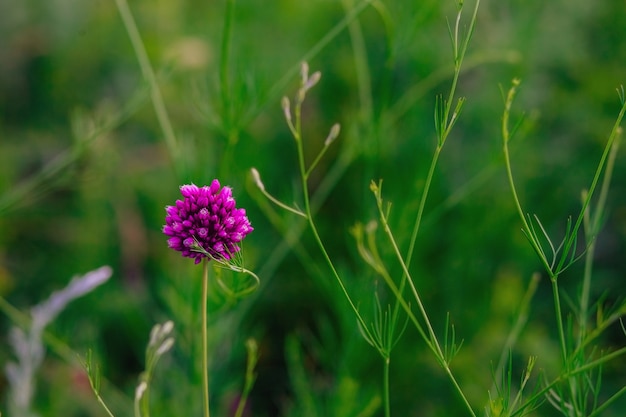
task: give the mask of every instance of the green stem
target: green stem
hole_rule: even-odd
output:
[[[507,177],[513,198],[518,214],[523,225],[523,231],[526,235],[533,249],[539,257],[545,269],[549,274],[552,280],[554,276],[551,266],[538,243],[533,237],[533,233],[521,206],[520,200],[517,193],[513,177],[508,144],[510,140],[509,123],[509,118],[512,104],[521,80],[514,79],[511,87],[508,92],[505,104],[505,107],[502,119],[502,125],[503,151]]]
[[[207,307],[208,301],[208,269],[209,259],[205,258],[203,263],[202,286],[202,294],[201,315],[202,327],[201,331],[202,341],[202,375],[203,397],[203,405],[204,417],[210,417],[209,402],[209,392],[208,347],[208,337],[207,333],[208,321]]]
[[[415,299],[419,310],[426,325],[429,338],[426,342],[445,371],[464,404],[472,416],[476,417],[475,413],[464,393],[453,374],[446,360],[435,333],[433,329],[429,318],[418,292],[410,275],[406,264],[403,260],[399,249],[396,243],[390,228],[386,220],[382,215],[380,195],[378,199],[379,210],[383,224],[397,258],[401,265],[404,274]]]
[[[577,233],[582,222],[586,211],[604,168],[605,163],[613,146],[613,144],[619,136],[621,131],[621,122],[625,115],[626,111],[626,102],[624,102],[617,117],[600,160],[587,194],[587,198],[584,200],[582,209],[572,230],[570,238],[565,242],[561,258],[555,270],[556,271],[562,271],[563,266],[565,263],[571,250],[576,250],[572,247],[576,241]]]
[[[349,294],[326,249],[317,230],[313,217],[310,201],[307,177],[307,170],[305,162],[301,131],[301,111],[302,101],[298,100],[295,107],[294,112],[295,123],[292,130],[293,135],[296,143],[302,188],[304,203],[304,210],[310,228],[326,262],[329,266],[333,275],[338,283],[342,292],[356,316],[359,323],[364,331],[370,339],[372,339],[369,328],[357,308]]]
[[[384,408],[385,417],[391,417],[390,398],[390,383],[389,379],[390,367],[390,357],[388,356],[384,358],[383,381]]]
[[[585,233],[591,240],[587,251],[585,255],[585,264],[580,302],[581,306],[579,323],[580,327],[579,346],[583,345],[586,335],[590,295],[591,280],[593,263],[593,259],[595,252],[595,238],[600,228],[600,223],[604,213],[615,160],[620,141],[620,134],[618,133],[615,140],[612,145],[608,158],[606,169],[602,184],[600,193],[596,207]]]
[[[442,148],[441,146],[437,146],[435,150],[425,182],[424,188],[415,220],[408,251],[405,262],[408,270],[410,267],[418,233],[421,225],[426,202],[434,175],[434,174]]]
[[[175,162],[177,160],[178,152],[175,135],[168,115],[160,89],[158,85],[154,71],[151,65],[144,45],[130,9],[126,0],[115,0],[116,4],[134,50],[144,78],[148,83],[150,87],[151,97],[157,118],[164,135],[167,147]]]
[[[254,339],[250,339],[246,342],[247,356],[247,362],[244,386],[241,397],[239,401],[238,406],[235,413],[235,417],[240,417],[242,416],[251,390],[254,384],[256,377],[254,372],[258,359],[258,347],[256,342]]]
[[[230,80],[229,76],[230,70],[230,46],[232,35],[232,26],[234,11],[234,6],[235,0],[226,0],[226,6],[222,39],[220,61],[220,81],[222,106],[224,126],[227,133],[229,142],[232,140],[231,133],[233,119]]]
[[[561,307],[559,291],[558,286],[558,275],[550,276],[552,287],[555,310],[556,320],[558,329],[561,352],[563,364],[567,372],[569,372],[568,359],[567,349],[564,328],[563,323],[563,319]]]

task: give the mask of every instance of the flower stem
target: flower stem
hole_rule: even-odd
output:
[[[386,357],[384,361],[383,387],[384,403],[384,412],[385,417],[391,417],[390,396],[390,381],[389,377],[390,365],[390,358]]]
[[[203,403],[204,417],[210,417],[209,404],[209,386],[208,363],[208,345],[207,324],[208,320],[207,313],[208,291],[208,265],[209,259],[205,257],[203,264],[202,287],[202,295],[201,314],[202,328],[201,332],[202,338],[202,367]]]

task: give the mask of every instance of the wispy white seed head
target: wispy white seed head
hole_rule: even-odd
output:
[[[316,71],[316,72],[312,74],[310,78],[307,79],[303,87],[307,91],[317,84],[321,78],[321,73],[320,71]]]
[[[162,335],[167,335],[171,333],[174,327],[174,325],[173,321],[169,320],[162,325],[162,331],[161,329]]]
[[[301,65],[301,73],[302,85],[304,85],[307,83],[309,70],[309,66],[307,62],[305,61],[303,61]]]
[[[155,352],[157,356],[161,356],[162,355],[171,349],[174,343],[174,338],[170,337],[165,340],[159,347]]]
[[[289,101],[288,97],[284,96],[281,101],[281,106],[283,110],[285,118],[287,121],[291,121],[290,101]]]
[[[324,144],[325,146],[329,146],[338,136],[340,132],[340,124],[336,123],[331,127],[331,128],[329,133],[326,139]]]
[[[148,344],[149,346],[153,346],[157,344],[160,337],[161,329],[161,324],[155,324],[152,328],[150,332],[150,335]]]
[[[265,189],[264,184],[262,183],[259,172],[258,171],[256,168],[251,168],[251,174],[255,183],[256,183],[257,187],[259,187],[263,192]]]
[[[66,307],[69,302],[90,292],[107,281],[112,275],[113,271],[111,267],[107,266],[103,266],[84,275],[74,277],[66,287],[52,293],[49,299],[32,308],[33,325],[35,329],[42,330],[52,321],[56,318],[61,311]]]

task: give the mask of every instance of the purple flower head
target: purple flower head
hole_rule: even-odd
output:
[[[169,237],[168,246],[173,249],[181,252],[184,257],[194,258],[196,264],[200,263],[202,258],[229,259],[240,250],[238,243],[249,233],[253,230],[244,210],[235,208],[235,201],[230,187],[220,187],[219,181],[215,179],[210,186],[199,187],[193,184],[179,187],[184,200],[177,200],[174,206],[167,206],[163,233]]]

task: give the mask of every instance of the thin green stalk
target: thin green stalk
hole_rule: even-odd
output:
[[[511,87],[508,92],[505,103],[505,107],[502,119],[502,127],[503,149],[504,159],[508,182],[512,193],[514,202],[519,216],[523,224],[523,231],[526,235],[532,247],[539,257],[544,267],[549,274],[551,279],[555,276],[552,273],[552,268],[541,248],[536,240],[532,237],[533,235],[529,224],[521,206],[520,200],[517,193],[513,176],[509,151],[508,144],[510,140],[509,122],[509,118],[512,104],[520,84],[520,79],[513,79]]]
[[[223,116],[227,132],[231,131],[233,119],[232,109],[231,88],[229,74],[230,76],[230,47],[232,36],[232,24],[234,16],[234,6],[235,0],[226,0],[226,6],[222,39],[220,61],[220,81]]]
[[[247,362],[244,386],[234,417],[242,417],[248,397],[256,379],[254,371],[258,360],[258,347],[256,342],[253,338],[246,341],[247,357]]]
[[[373,113],[373,104],[371,86],[371,78],[368,66],[367,51],[361,26],[358,19],[352,19],[348,25],[348,29],[350,36],[352,46],[359,98],[362,110],[361,114],[362,120],[370,122],[374,120]],[[343,5],[346,12],[346,17],[354,8],[353,6],[354,0],[343,0]]]
[[[308,186],[305,178],[303,150],[300,143],[298,147],[299,158],[301,166],[301,174],[303,181],[303,188],[305,211],[310,228],[314,236],[316,242],[321,251],[324,258],[331,269],[333,275],[337,281],[345,297],[349,303],[363,329],[369,338],[371,335],[369,329],[349,294],[326,249],[322,241],[312,216],[308,193]]]
[[[563,266],[565,263],[571,250],[576,250],[572,248],[576,241],[577,232],[579,229],[592,197],[601,175],[604,170],[604,166],[606,161],[615,141],[621,132],[621,122],[626,112],[626,100],[622,105],[622,106],[611,132],[590,186],[580,214],[572,230],[573,231],[570,237],[565,244],[561,258],[555,270],[558,271],[562,271]]]
[[[589,307],[591,280],[594,254],[595,254],[596,241],[595,237],[599,231],[601,220],[604,214],[610,183],[614,169],[614,165],[621,138],[621,136],[618,132],[616,139],[613,143],[609,154],[605,173],[602,184],[600,193],[596,207],[591,219],[587,225],[585,234],[592,240],[585,255],[585,264],[580,302],[580,316],[579,323],[580,327],[579,346],[583,344],[586,336],[587,320]],[[584,213],[588,214],[588,211]]]
[[[503,114],[502,123],[503,150],[507,175],[514,202],[520,218],[523,224],[523,231],[526,235],[531,245],[539,257],[550,277],[553,295],[553,300],[555,308],[555,314],[562,360],[566,371],[569,371],[568,364],[569,363],[563,320],[558,284],[558,273],[554,273],[552,268],[534,235],[521,206],[517,193],[513,177],[508,146],[510,138],[509,126],[509,117],[512,103],[519,85],[521,81],[514,79],[513,84],[507,95],[505,103],[505,109]]]
[[[530,304],[538,286],[540,274],[535,272],[532,276],[527,289],[520,303],[517,314],[517,318],[507,337],[500,356],[494,375],[500,375],[503,371],[506,359],[510,354],[511,350],[516,343],[522,330],[528,319]],[[492,390],[496,389],[495,385],[493,385],[491,389]]]
[[[450,113],[455,95],[463,61],[475,26],[480,0],[477,0],[475,5],[468,32],[465,37],[461,50],[458,49],[458,29],[460,22],[461,10],[459,10],[455,27],[455,34],[453,37],[454,73],[451,86],[445,106],[442,129],[439,129],[440,121],[435,120],[437,129],[439,133],[437,140],[437,146],[435,150],[427,176],[425,184],[420,201],[420,205],[415,219],[405,263],[408,270],[410,267],[416,241],[424,211],[425,206],[441,150],[455,122],[463,102],[461,99],[457,105],[457,110],[450,120]],[[401,289],[403,289],[406,276],[402,276]]]
[[[384,361],[383,378],[383,394],[384,398],[383,398],[385,417],[391,417],[390,396],[390,380],[389,376],[390,372],[390,358],[386,357]]]
[[[275,83],[270,88],[261,105],[251,109],[241,117],[241,125],[248,125],[253,119],[257,117],[261,107],[268,102],[272,102],[281,95],[285,88],[293,79],[300,69],[300,63],[310,61],[316,56],[334,39],[348,26],[348,24],[358,17],[374,0],[363,0],[352,9],[331,29],[314,45],[303,55],[299,61],[286,71],[284,75]]]
[[[302,141],[301,128],[301,108],[303,97],[296,102],[294,113],[295,122],[290,128],[294,137],[296,144],[304,204],[304,210],[309,226],[326,262],[329,266],[345,297],[356,316],[363,330],[371,340],[373,338],[368,327],[350,296],[325,247],[322,241],[314,221],[310,201],[307,176],[307,172]],[[302,94],[306,94],[306,90],[303,90]]]
[[[620,397],[625,394],[626,394],[626,386],[624,386],[607,400],[600,406],[595,409],[588,417],[594,417],[599,416],[615,401]]]
[[[621,356],[626,354],[626,347],[622,347],[622,348],[607,354],[596,360],[592,361],[580,366],[573,370],[569,371],[568,376],[573,376],[593,369],[602,365],[603,364],[608,362]]]
[[[553,272],[552,268],[537,241],[533,236],[532,230],[523,211],[516,189],[512,171],[508,145],[510,139],[509,124],[509,118],[512,104],[520,82],[518,79],[514,79],[507,95],[505,103],[505,107],[502,119],[503,150],[506,170],[509,184],[518,214],[523,224],[523,231],[526,235],[531,245],[539,257],[550,277],[555,307],[556,320],[559,334],[559,341],[563,363],[567,368],[568,359],[561,307],[558,285],[558,275]]]
[[[569,365],[566,341],[563,323],[563,318],[560,299],[558,284],[558,275],[554,276],[551,276],[551,280],[553,296],[553,299],[555,307],[555,313],[557,325],[558,330],[561,353],[563,364],[566,370],[569,371]]]
[[[440,364],[444,369],[452,384],[464,403],[464,404],[472,416],[476,417],[475,413],[464,393],[453,374],[446,360],[430,321],[428,315],[417,290],[410,275],[401,253],[396,243],[388,224],[383,217],[384,227],[386,232],[392,245],[394,251],[407,278],[407,281],[415,299],[419,310],[426,325],[430,339],[430,343],[426,342],[431,348]]]
[[[158,85],[154,71],[152,67],[136,24],[131,11],[126,0],[115,0],[119,12],[134,50],[144,78],[150,87],[151,97],[157,118],[164,135],[167,147],[174,161],[177,161],[178,152],[175,135],[168,115],[160,89]]]
[[[432,182],[434,174],[442,148],[442,147],[438,145],[435,150],[429,169],[420,201],[411,236],[409,247],[405,261],[407,268],[410,268],[413,254],[424,211],[426,202]]]
[[[202,376],[203,398],[203,413],[204,417],[210,417],[209,402],[209,392],[208,347],[208,336],[207,332],[208,322],[208,305],[208,272],[209,258],[205,258],[203,262],[201,308],[201,322],[202,327],[201,331],[202,343]]]
[[[142,411],[138,415],[138,417],[150,417],[150,391],[151,375],[151,371],[152,365],[146,364],[146,370],[147,374],[143,383],[142,381],[144,392],[141,398],[140,404],[138,404],[138,408]]]
[[[100,393],[99,386],[99,375],[93,376],[92,372],[94,372],[91,368],[93,364],[89,353],[89,356],[85,365],[88,375],[89,382],[97,401],[104,410],[109,417],[115,417],[114,415],[105,402]]]
[[[449,117],[455,95],[463,61],[474,29],[480,0],[477,0],[475,6],[469,29],[462,46],[461,50],[458,49],[458,28],[460,21],[461,11],[459,10],[455,27],[455,34],[453,38],[454,70],[452,81],[447,100],[445,103],[444,118],[445,128],[441,130],[441,136],[437,138],[438,142],[429,170],[426,181],[413,229],[409,246],[409,250],[406,259],[407,267],[410,267],[411,260],[424,209],[430,186],[441,150],[454,121],[449,119]]]

